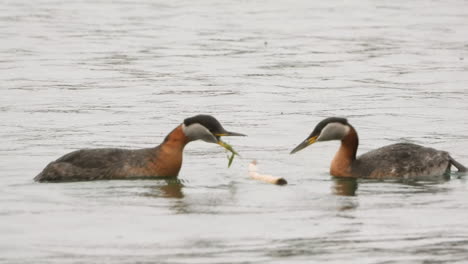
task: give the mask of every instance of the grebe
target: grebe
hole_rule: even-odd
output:
[[[331,164],[330,170],[330,174],[337,177],[348,177],[378,179],[409,179],[442,176],[449,174],[451,165],[453,165],[461,172],[466,172],[467,170],[464,166],[453,159],[447,152],[408,143],[399,143],[386,146],[368,152],[356,158],[356,154],[359,142],[357,132],[348,122],[345,118],[332,117],[325,119],[318,123],[311,134],[304,141],[291,151],[291,155],[316,142],[334,140],[341,140],[341,145]]]
[[[158,147],[133,150],[113,148],[93,149],[82,149],[67,154],[48,164],[43,171],[34,178],[35,181],[46,182],[123,179],[161,177],[166,177],[177,176],[180,170],[182,163],[183,150],[186,144],[192,141],[198,140],[202,140],[209,143],[216,143],[226,148],[225,143],[219,139],[222,136],[246,136],[243,134],[226,131],[216,119],[209,115],[198,115],[186,119],[170,133],[166,137],[163,142]]]

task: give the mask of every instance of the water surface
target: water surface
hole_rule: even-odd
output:
[[[464,263],[468,258],[468,186],[466,180],[455,173],[450,180],[414,183],[339,180],[329,177],[328,167],[338,142],[317,144],[292,156],[288,152],[308,135],[318,121],[328,116],[346,116],[358,131],[361,140],[360,153],[384,145],[399,142],[411,142],[449,151],[460,162],[468,165],[468,5],[465,1],[310,1],[81,1],[19,1],[3,2],[0,14],[0,263],[324,263]],[[199,142],[190,143],[185,150],[184,163],[178,180],[103,181],[48,184],[33,183],[32,179],[47,163],[72,150],[93,147],[143,148],[158,145],[173,128],[195,113],[208,113],[217,117],[228,130],[244,133],[250,137],[225,139],[242,155],[228,170],[225,152],[217,146]],[[289,185],[280,187],[253,181],[247,177],[247,164],[254,158],[259,160],[259,171],[287,178]]]

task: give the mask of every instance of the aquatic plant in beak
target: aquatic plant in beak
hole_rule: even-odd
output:
[[[227,154],[228,162],[228,168],[230,167],[233,161],[235,156],[240,156],[232,147],[231,145],[227,143],[220,140],[219,140],[218,144],[223,147],[233,155],[229,156],[229,154]]]

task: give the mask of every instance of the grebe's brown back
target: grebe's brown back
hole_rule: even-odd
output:
[[[226,131],[216,119],[209,115],[198,115],[186,119],[170,133],[166,137],[163,143],[156,147],[150,148],[133,150],[113,148],[95,149],[82,149],[69,153],[54,161],[48,164],[43,171],[34,178],[35,181],[46,182],[121,179],[127,179],[157,177],[166,177],[177,176],[180,170],[182,163],[183,150],[186,144],[195,140],[201,140],[211,143],[216,143],[224,147],[226,145],[220,139],[221,136],[244,136],[243,134]]]
[[[466,172],[467,170],[464,166],[453,159],[448,152],[438,150],[414,144],[406,143],[401,143],[389,145],[366,153],[358,157],[356,155],[359,142],[356,130],[344,118],[332,117],[325,119],[318,123],[313,131],[304,141],[291,151],[291,154],[295,153],[316,142],[334,140],[341,140],[341,145],[331,164],[330,171],[331,175],[339,177],[348,177],[371,178],[375,179],[392,178],[410,179],[415,178],[427,178],[447,175],[450,171],[451,165],[453,165],[461,172]]]

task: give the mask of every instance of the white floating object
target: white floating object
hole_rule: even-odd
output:
[[[279,185],[283,185],[287,184],[287,181],[283,178],[279,177],[275,177],[271,175],[257,173],[257,162],[258,161],[254,160],[249,164],[249,176],[254,179],[257,180],[262,181],[273,184]]]

